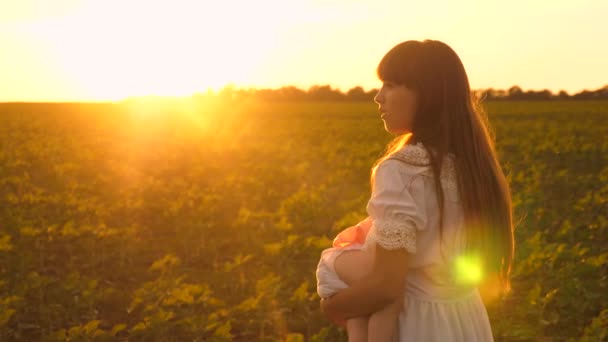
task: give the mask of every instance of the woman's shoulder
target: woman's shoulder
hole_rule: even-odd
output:
[[[426,147],[420,142],[413,144],[407,144],[395,151],[389,154],[382,162],[383,164],[394,165],[392,166],[401,165],[404,167],[408,167],[408,169],[422,172],[431,170],[431,161],[429,153]],[[444,167],[448,164],[453,164],[454,160],[454,154],[450,153],[445,156],[443,165]]]
[[[386,167],[399,169],[403,173],[413,177],[418,176],[433,177],[432,167],[429,154],[425,146],[420,142],[413,144],[406,144],[401,148],[387,156],[380,164]],[[442,169],[440,174],[441,180],[445,185],[455,186],[456,180],[456,176],[455,157],[452,153],[448,153],[445,157],[442,164]]]
[[[422,142],[419,142],[415,144],[406,144],[397,150],[391,153],[388,158],[400,159],[404,161],[413,165],[427,165],[430,161],[427,149]]]
[[[378,164],[376,174],[376,179],[389,178],[393,179],[395,183],[406,185],[410,184],[421,175],[428,173],[431,168],[427,152],[423,145],[419,143],[416,145],[406,145],[388,155]]]

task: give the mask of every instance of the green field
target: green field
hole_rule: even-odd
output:
[[[136,116],[124,106],[105,104],[0,104],[0,341],[64,340],[195,341],[337,341],[346,335],[320,316],[314,271],[321,250],[329,246],[334,234],[366,217],[365,207],[370,194],[370,168],[393,136],[385,132],[375,104],[342,102],[312,103],[264,103],[246,102],[193,108],[189,113],[164,108],[146,116],[143,108]],[[608,337],[608,102],[553,101],[549,102],[498,102],[486,104],[500,160],[511,184],[516,225],[516,255],[511,296],[487,305],[497,341],[601,341]]]

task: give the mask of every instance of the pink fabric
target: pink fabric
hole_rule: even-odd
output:
[[[333,241],[332,245],[333,247],[342,248],[349,246],[353,244],[359,244],[363,245],[365,241],[367,235],[371,227],[372,223],[371,217],[367,217],[366,219],[353,226],[347,228],[338,233]]]

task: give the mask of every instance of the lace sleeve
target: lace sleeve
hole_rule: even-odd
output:
[[[422,186],[421,182],[412,181],[401,170],[402,166],[400,161],[386,160],[378,166],[374,179],[375,185],[370,199],[367,205],[367,211],[373,221],[373,226],[370,232],[368,239],[386,249],[392,250],[404,247],[409,253],[416,253],[416,234],[417,230],[425,229],[426,221],[422,198],[417,198],[417,202],[413,197],[413,188]],[[414,192],[419,196],[424,193],[421,191]]]

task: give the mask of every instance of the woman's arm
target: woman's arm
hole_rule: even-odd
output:
[[[371,272],[359,281],[354,283],[349,287],[340,291],[332,297],[321,301],[321,310],[326,317],[334,322],[341,323],[350,318],[369,315],[385,307],[401,297],[405,289],[408,260],[408,252],[403,248],[389,250],[377,245],[375,259]]]
[[[404,162],[389,159],[384,161],[377,167],[374,178],[375,184],[372,190],[372,195],[366,209],[373,222],[373,240],[376,244],[375,258],[369,274],[345,289],[321,303],[321,310],[329,319],[339,322],[348,318],[368,315],[385,307],[402,296],[405,291],[406,275],[409,264],[409,253],[416,253],[416,235],[418,230],[426,229],[426,211],[424,207],[424,178],[403,171]]]

